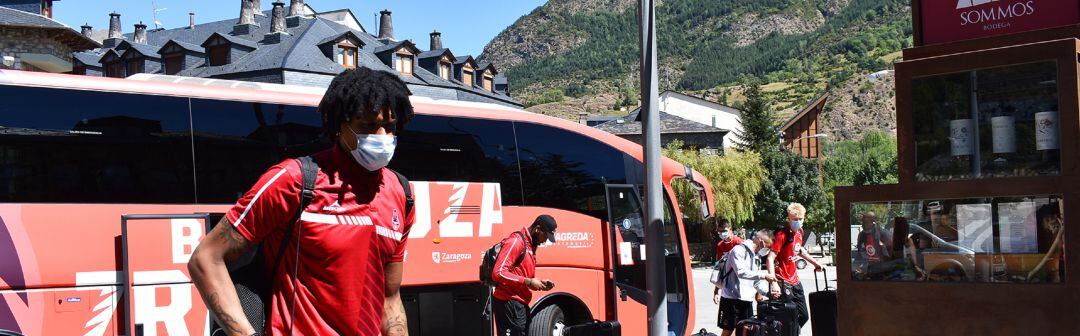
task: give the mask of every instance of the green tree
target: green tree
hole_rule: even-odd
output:
[[[827,222],[816,209],[821,208],[826,201],[824,191],[820,182],[820,175],[816,163],[786,150],[775,150],[763,155],[763,165],[769,173],[769,178],[762,183],[761,189],[756,198],[756,207],[754,213],[753,227],[759,229],[770,229],[787,222],[786,208],[789,203],[796,202],[803,204],[808,210],[804,226],[806,231],[813,231],[832,230],[826,226]]]
[[[685,148],[681,141],[672,141],[663,150],[664,155],[688,166],[704,175],[709,181],[712,187],[714,200],[715,216],[728,219],[734,224],[739,225],[753,220],[756,196],[766,178],[766,172],[762,164],[760,155],[756,153],[732,150],[723,155],[704,155],[694,148]],[[681,209],[700,209],[698,192],[686,183],[672,183]],[[697,211],[684,211],[692,220],[701,221],[701,213]]]
[[[775,114],[770,107],[770,103],[761,91],[759,85],[755,82],[745,85],[746,101],[740,106],[741,116],[740,122],[742,130],[737,134],[736,147],[742,150],[755,152],[764,155],[775,150],[779,147],[778,138],[775,122]]]
[[[823,204],[823,218],[826,222],[827,227],[835,227],[834,212],[834,188],[841,186],[853,186],[898,183],[897,144],[896,138],[885,132],[875,131],[866,133],[861,140],[848,140],[826,143],[822,163],[827,202]]]

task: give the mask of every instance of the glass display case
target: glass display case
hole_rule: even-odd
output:
[[[1063,216],[1064,203],[1059,195],[1036,196],[989,197],[852,203],[850,209],[852,279],[860,281],[981,282],[1010,283],[1062,283],[1065,277],[1065,268],[1063,263],[1065,236]]]
[[[964,180],[986,178],[1059,175],[1061,171],[1057,66],[1054,61],[1037,62],[918,77],[911,80],[911,110],[914,121],[914,135],[916,158],[915,179],[920,182]]]

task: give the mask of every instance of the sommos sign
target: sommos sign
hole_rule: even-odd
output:
[[[1076,0],[920,0],[920,13],[922,45],[934,44],[985,37],[1055,27],[1080,22],[1080,1]]]

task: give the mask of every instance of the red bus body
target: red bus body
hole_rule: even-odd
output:
[[[101,204],[37,201],[0,204],[0,329],[24,335],[208,335],[212,323],[187,271],[186,262],[210,223],[200,218],[145,219],[128,218],[122,226],[122,215],[224,213],[232,203],[138,204],[134,202]],[[430,309],[443,309],[442,301],[451,306],[477,304],[459,296],[455,286],[478,284],[477,269],[484,250],[511,232],[529,224],[539,214],[553,215],[559,223],[559,242],[539,248],[537,274],[558,283],[554,291],[535,294],[534,309],[558,303],[581,319],[620,320],[624,335],[644,335],[646,326],[645,305],[625,298],[613,282],[615,265],[626,262],[620,259],[621,234],[614,236],[608,220],[571,210],[504,202],[499,183],[467,181],[422,181],[411,176],[417,214],[410,238],[405,262],[404,287],[422,289],[413,294],[417,304],[410,313],[410,323],[432,323],[436,320],[460,321],[480,316],[431,316]],[[322,95],[92,77],[6,71],[0,71],[0,87],[28,87],[275,104],[316,107]],[[413,98],[417,115],[504,121],[539,126],[575,133],[602,143],[641,162],[642,153],[640,145],[587,126],[504,106]],[[694,324],[694,304],[688,252],[682,225],[682,210],[668,202],[673,215],[678,265],[667,266],[677,270],[684,287],[674,296],[681,307],[681,335],[688,335]],[[676,198],[669,182],[692,172],[692,179],[704,187],[704,197],[712,204],[711,188],[704,177],[665,157],[663,165],[664,188],[670,201]],[[0,151],[9,142],[0,131]],[[1,97],[6,101],[20,97]],[[414,314],[424,314],[414,321]]]

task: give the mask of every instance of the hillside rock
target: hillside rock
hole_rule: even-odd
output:
[[[821,12],[816,10],[805,10],[803,11],[785,12],[764,16],[758,13],[747,13],[740,16],[723,34],[735,40],[734,45],[738,47],[745,47],[773,33],[777,33],[785,35],[792,35],[810,32],[815,30],[824,24],[825,18]]]
[[[855,75],[832,92],[823,117],[822,131],[829,135],[829,140],[860,140],[867,131],[884,131],[896,136],[896,112],[894,88],[894,76],[890,74],[871,80],[867,74]]]

